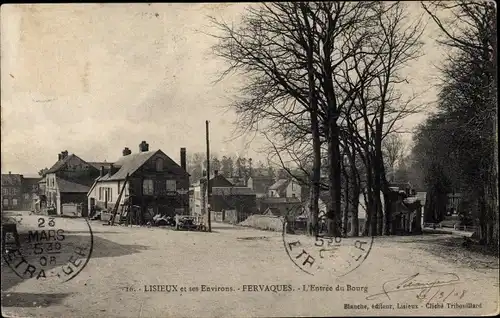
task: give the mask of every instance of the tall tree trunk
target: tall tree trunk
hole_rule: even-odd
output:
[[[351,227],[352,236],[358,237],[360,233],[359,224],[358,212],[359,204],[359,198],[361,194],[361,184],[360,175],[357,166],[357,151],[359,151],[355,142],[352,138],[346,141],[346,152],[348,160],[348,164],[349,168],[347,173],[349,182],[348,186],[350,190],[349,193],[349,198],[346,200],[349,204],[347,210],[350,217]],[[348,129],[352,129],[351,125]]]
[[[377,235],[382,235],[383,231],[384,221],[384,210],[383,205],[381,199],[381,194],[383,194],[382,184],[382,180],[385,176],[384,177],[385,172],[383,160],[382,147],[382,141],[384,113],[384,100],[382,103],[380,114],[380,121],[377,119],[375,119],[375,132],[374,136],[375,146],[374,152],[375,158],[374,157],[375,164],[374,166],[376,170],[375,173],[375,193],[377,205],[377,222],[376,227],[377,231]]]
[[[318,221],[319,209],[318,205],[320,186],[321,158],[321,148],[318,117],[318,107],[315,82],[314,59],[313,53],[314,47],[314,38],[312,33],[314,28],[309,23],[309,18],[304,4],[300,4],[301,11],[303,15],[307,39],[307,60],[308,82],[308,94],[311,122],[311,130],[313,146],[313,167],[311,185],[310,212],[308,220],[308,231],[309,235],[317,235],[319,230],[318,225]]]
[[[344,181],[345,186],[344,191],[344,198],[343,200],[344,204],[343,215],[342,226],[343,232],[343,236],[347,238],[348,234],[347,228],[348,230],[349,213],[351,209],[350,206],[351,199],[350,186],[351,179],[349,175],[350,168],[348,172],[345,162],[342,166],[342,170],[344,177],[345,183]]]
[[[356,166],[351,164],[350,169],[350,175],[351,175],[350,179],[352,180],[351,186],[352,192],[351,190],[352,199],[350,205],[350,212],[351,218],[352,232],[354,237],[358,237],[360,232],[359,225],[359,218],[358,214],[359,210],[359,200],[361,193],[361,185],[358,172],[357,174]],[[355,162],[355,156],[354,159]]]
[[[375,167],[370,167],[373,171],[373,175],[371,191],[372,199],[371,213],[373,214],[371,220],[371,226],[370,226],[373,236],[379,235],[378,231],[378,227],[380,214],[380,177],[378,172],[377,161],[374,157],[372,161]]]
[[[383,235],[391,235],[392,211],[392,205],[390,192],[389,187],[389,183],[386,177],[384,164],[382,160],[381,171],[383,196],[384,200],[384,220]]]
[[[493,145],[493,160],[490,189],[492,196],[491,209],[492,207],[492,219],[491,221],[493,225],[491,241],[492,244],[498,247],[499,241],[499,225],[500,217],[498,185],[498,147]],[[492,16],[493,16],[491,28],[492,32],[490,41],[492,45],[492,64],[490,68],[490,73],[493,79],[492,91],[492,99],[491,104],[494,105],[498,103],[498,82],[497,75],[498,77],[497,64],[497,29],[496,25],[497,21],[497,15],[492,11]],[[493,127],[494,145],[498,145],[498,125],[497,121],[498,115],[498,107],[495,107],[496,111],[493,112]]]
[[[342,235],[341,226],[341,173],[340,150],[340,144],[339,140],[338,127],[336,122],[337,118],[330,114],[329,123],[328,148],[329,168],[329,190],[331,205],[328,211],[327,217],[328,219],[328,233],[330,236],[339,237]]]

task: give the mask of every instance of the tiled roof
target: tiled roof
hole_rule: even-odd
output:
[[[213,187],[212,190],[212,195],[255,195],[255,194],[252,189],[251,189],[247,187]]]
[[[131,154],[126,156],[122,157],[114,163],[114,166],[120,169],[112,175],[106,174],[105,176],[97,178],[97,181],[109,181],[124,180],[127,174],[131,175],[147,162],[149,159],[159,152],[166,156],[167,158],[166,166],[168,170],[174,174],[188,174],[181,166],[174,162],[171,158],[166,155],[160,150],[154,151],[149,151]]]
[[[59,178],[56,178],[57,186],[58,186],[59,192],[66,193],[86,193],[89,191],[90,187]]]
[[[119,160],[114,163],[114,166],[120,169],[112,175],[107,174],[102,177],[98,177],[97,181],[103,181],[124,180],[127,174],[131,175],[152,157],[158,151],[149,151],[145,152],[136,153],[121,157]]]
[[[284,189],[288,186],[289,180],[287,179],[279,179],[279,180],[269,187],[269,190],[281,191]]]
[[[20,186],[22,182],[21,179],[21,175],[19,174],[2,174],[1,177],[1,182],[2,186]]]
[[[61,160],[58,160],[49,170],[45,172],[45,174],[52,173],[54,173],[60,170],[70,159],[76,155],[72,154],[70,155]]]
[[[112,163],[110,162],[88,162],[88,164],[89,164],[99,170],[100,170],[103,165],[105,169],[109,169]]]
[[[38,184],[41,179],[40,177],[38,178],[23,178],[23,186],[31,188],[32,186],[33,185],[38,185]]]
[[[222,175],[218,174],[220,175],[215,176],[209,180],[209,183],[213,188],[218,187],[233,187],[234,185],[226,178]]]
[[[267,193],[269,186],[271,186],[274,182],[274,178],[270,176],[255,176],[253,177],[252,178],[252,182],[253,188],[256,193]]]
[[[277,216],[281,216],[281,212],[278,208],[268,207],[264,213],[263,213],[264,215]]]

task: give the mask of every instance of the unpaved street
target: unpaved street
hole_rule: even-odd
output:
[[[376,238],[367,259],[355,270],[346,276],[336,279],[328,269],[315,271],[313,276],[306,274],[294,265],[285,251],[281,233],[263,231],[220,224],[213,224],[213,233],[183,232],[160,228],[132,228],[103,226],[101,221],[93,221],[94,246],[91,258],[86,267],[71,281],[62,283],[53,278],[41,279],[21,279],[2,261],[2,307],[4,316],[33,317],[230,317],[368,315],[431,315],[435,314],[456,315],[495,314],[498,307],[498,259],[474,254],[450,254],[440,242],[445,241],[445,235],[435,235],[404,237]],[[84,220],[56,218],[57,226],[65,229],[66,235],[75,237],[75,243],[89,239]],[[36,228],[38,216],[23,213],[21,231]],[[468,306],[474,304],[482,308],[448,308],[448,304]],[[451,278],[460,284],[446,285]],[[214,287],[229,288],[216,291]],[[344,291],[335,290],[343,286]],[[297,237],[304,242],[305,238]]]

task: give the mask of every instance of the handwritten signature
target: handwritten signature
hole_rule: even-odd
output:
[[[439,273],[436,278],[436,274],[423,274],[417,273],[408,277],[398,278],[385,282],[382,286],[382,292],[367,296],[366,300],[373,300],[385,295],[390,300],[390,294],[404,292],[413,290],[417,292],[416,299],[423,300],[427,299],[430,294],[431,290],[437,290],[436,292],[428,301],[439,298],[441,301],[445,301],[449,297],[453,295],[460,298],[460,299],[464,297],[466,290],[458,291],[454,288],[448,287],[462,283],[458,275],[451,273]],[[451,289],[450,293],[447,292]]]

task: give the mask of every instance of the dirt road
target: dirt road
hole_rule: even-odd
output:
[[[220,224],[213,224],[214,233],[183,232],[160,228],[133,228],[103,226],[102,222],[92,221],[93,251],[89,262],[77,276],[67,283],[61,283],[55,279],[21,279],[2,261],[2,309],[4,316],[36,317],[238,317],[364,315],[461,315],[494,314],[498,307],[498,258],[470,254],[449,254],[442,242],[446,242],[446,235],[431,235],[412,237],[375,238],[372,249],[366,259],[357,269],[343,277],[337,278],[332,275],[336,261],[331,262],[331,269],[318,269],[310,276],[295,266],[285,251],[281,233],[269,232]],[[84,220],[55,218],[58,225],[75,244],[89,239]],[[35,230],[38,216],[24,214],[20,226],[21,231]],[[297,240],[307,242],[307,238],[297,236]]]

